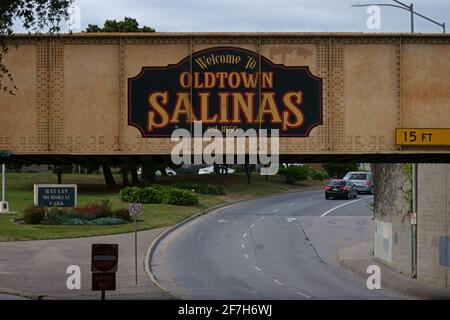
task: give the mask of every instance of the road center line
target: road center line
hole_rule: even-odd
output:
[[[360,201],[371,197],[372,196],[368,196],[363,198],[362,198],[348,202],[345,203],[337,206],[321,214],[320,217],[321,218],[325,217],[327,215],[333,211],[344,206]]]
[[[251,229],[255,227],[255,224],[252,224],[250,227]]]
[[[247,237],[247,233],[244,233],[243,236],[243,238],[246,238]]]
[[[310,299],[310,297],[309,296],[298,291],[297,294],[299,294],[299,295],[304,297],[308,299]]]
[[[272,280],[279,285],[282,286],[282,283],[281,282],[274,278]]]
[[[256,266],[253,267],[259,272],[262,270]]]
[[[241,247],[244,249],[245,248],[245,244],[241,244]]]

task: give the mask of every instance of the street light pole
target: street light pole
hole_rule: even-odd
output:
[[[416,11],[414,11],[414,6],[412,2],[410,5],[408,5],[400,1],[395,0],[391,0],[396,3],[397,3],[397,5],[393,4],[379,3],[367,4],[356,4],[351,6],[354,7],[361,7],[378,6],[382,6],[398,8],[406,11],[410,12],[411,33],[414,33],[414,17],[415,15],[420,17],[434,24],[440,26],[443,30],[444,35],[446,33],[446,29],[445,22],[441,23],[438,22]]]
[[[410,6],[411,23],[411,33],[414,33],[414,14],[413,3],[411,3]]]

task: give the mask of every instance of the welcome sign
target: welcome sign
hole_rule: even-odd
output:
[[[173,130],[180,128],[191,130],[193,121],[202,121],[203,130],[219,130],[223,132],[239,129],[279,129],[279,137],[306,137],[314,127],[322,124],[322,80],[312,74],[307,66],[292,67],[274,63],[255,52],[235,47],[216,47],[199,51],[175,64],[164,67],[143,67],[139,75],[128,79],[128,123],[141,131],[143,137],[170,137]]]

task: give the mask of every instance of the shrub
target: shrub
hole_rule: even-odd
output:
[[[162,203],[162,195],[161,195],[163,188],[159,187],[148,187],[144,188],[132,187],[126,187],[120,191],[119,195],[119,199],[124,202],[149,204],[150,203]]]
[[[295,184],[298,181],[304,181],[308,179],[308,174],[309,170],[307,167],[301,166],[303,167],[292,166],[290,167],[284,168],[280,168],[278,174],[286,178],[287,183],[291,184]]]
[[[164,204],[172,205],[189,206],[195,205],[198,204],[198,197],[190,192],[186,190],[184,190],[173,188],[165,188],[162,194],[163,195],[162,199]]]
[[[128,187],[121,190],[119,194],[119,197],[122,201],[132,203],[141,203],[145,204],[156,203],[161,203],[173,205],[178,205],[187,206],[194,205],[198,203],[198,197],[186,190],[182,190],[178,188],[162,187],[151,187],[142,188],[132,187]]]
[[[51,224],[63,224],[64,221],[78,218],[78,213],[72,210],[68,210],[60,209],[55,207],[53,208],[49,208],[46,210],[45,217],[48,223]]]
[[[128,209],[124,208],[120,208],[112,211],[112,217],[128,221],[131,220],[131,217],[129,213]]]
[[[195,182],[179,182],[172,185],[176,188],[186,190],[193,191],[200,194],[222,195],[226,195],[225,189],[223,186],[219,186],[207,185]]]
[[[77,207],[73,209],[76,213],[76,217],[83,220],[91,220],[103,217],[106,217],[111,216],[111,206],[109,202],[109,200],[104,200],[98,203],[91,203],[86,205],[82,207]]]
[[[101,218],[86,222],[88,223],[86,224],[93,225],[117,225],[126,223],[126,221],[122,219],[109,217],[104,217],[106,218]]]
[[[63,220],[62,225],[85,225],[85,221],[78,219],[69,219],[64,221]]]
[[[26,223],[31,224],[39,224],[45,217],[45,209],[44,207],[34,206],[29,206],[23,210],[23,218]]]
[[[208,190],[208,194],[215,195],[225,195],[226,193],[225,188],[222,186],[213,186],[209,185],[207,186]]]
[[[325,180],[330,179],[330,177],[328,173],[324,170],[313,170],[310,175],[312,179],[317,181],[321,181]]]

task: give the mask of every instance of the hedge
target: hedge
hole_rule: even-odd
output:
[[[189,206],[198,204],[198,198],[196,195],[189,191],[171,187],[148,187],[144,188],[132,187],[126,187],[120,191],[119,195],[119,199],[124,202],[133,203],[151,204],[152,203],[160,203],[172,205]]]

